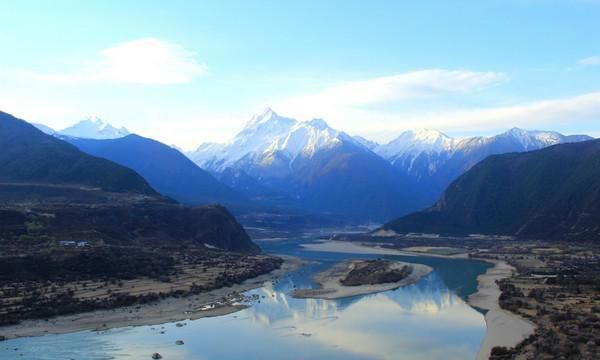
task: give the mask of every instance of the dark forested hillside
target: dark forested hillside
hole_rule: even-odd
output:
[[[600,139],[578,143],[557,145],[546,149],[525,153],[517,153],[492,156],[478,164],[451,184],[437,204],[430,209],[402,217],[383,226],[401,233],[420,232],[462,235],[474,233],[515,235],[519,237],[556,239],[569,238],[600,238]]]

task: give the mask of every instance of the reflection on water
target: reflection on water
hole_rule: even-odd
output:
[[[461,359],[473,359],[484,336],[485,324],[482,316],[466,304],[446,283],[443,273],[451,270],[441,265],[419,283],[396,290],[378,294],[336,300],[294,299],[288,295],[294,287],[312,286],[311,274],[333,264],[337,255],[314,254],[325,263],[310,265],[276,282],[250,292],[260,295],[260,300],[247,309],[227,316],[188,321],[185,327],[177,327],[173,324],[110,330],[102,333],[87,332],[38,338],[17,339],[0,343],[0,359],[149,359],[152,353],[159,352],[167,359]],[[460,261],[460,267],[479,266],[475,263]],[[179,338],[186,343],[180,346],[174,344]]]

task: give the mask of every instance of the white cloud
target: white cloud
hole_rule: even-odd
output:
[[[537,101],[518,105],[477,109],[458,111],[444,111],[440,110],[434,114],[410,117],[392,113],[362,113],[346,114],[357,120],[352,122],[355,127],[351,132],[368,134],[382,141],[389,140],[401,131],[406,129],[427,127],[448,131],[477,132],[486,131],[493,129],[505,129],[515,126],[530,128],[552,129],[558,127],[567,128],[576,125],[578,129],[587,128],[592,135],[600,131],[600,91],[577,96]],[[365,119],[368,126],[360,127],[360,118]]]
[[[99,83],[122,84],[156,84],[161,85],[190,83],[194,78],[207,74],[207,67],[199,62],[195,53],[178,44],[152,38],[146,38],[121,43],[113,47],[105,49],[93,58],[83,61],[74,69],[65,72],[53,73],[37,73],[29,72],[21,74],[33,79],[54,82],[71,84]]]
[[[352,134],[357,134],[382,142],[388,141],[397,136],[403,130],[428,127],[450,132],[475,133],[487,133],[516,126],[527,128],[553,129],[558,128],[566,129],[571,128],[595,134],[600,130],[600,91],[575,96],[518,103],[506,106],[474,107],[457,107],[449,104],[435,105],[429,109],[422,107],[412,112],[410,106],[421,98],[457,94],[469,96],[475,91],[507,80],[508,76],[502,73],[435,69],[407,73],[332,86],[317,92],[283,99],[272,103],[275,110],[285,115],[302,119],[318,117],[324,118],[334,127]],[[389,104],[395,104],[403,106],[385,106]]]
[[[580,60],[579,63],[582,65],[600,65],[600,56],[592,56]]]
[[[498,72],[479,72],[459,70],[429,69],[358,81],[350,82],[332,86],[315,93],[292,97],[274,102],[273,107],[292,113],[304,113],[308,108],[313,112],[328,113],[336,111],[343,107],[358,107],[377,104],[383,104],[398,101],[454,93],[464,93],[509,79],[506,75]]]

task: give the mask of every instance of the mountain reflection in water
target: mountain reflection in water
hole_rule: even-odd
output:
[[[11,340],[0,344],[0,358],[41,359],[113,359],[117,358],[138,359],[149,359],[152,353],[160,352],[165,359],[388,359],[473,359],[485,332],[484,318],[447,287],[441,276],[435,271],[418,283],[385,293],[334,300],[296,299],[287,294],[295,287],[310,286],[312,273],[320,269],[322,265],[313,265],[249,293],[259,295],[260,299],[249,308],[230,315],[187,322],[185,327],[177,327],[172,323],[159,326],[147,326],[110,330],[102,333],[88,332]],[[177,346],[175,340],[184,340],[185,345]]]
[[[259,299],[248,308],[234,314],[185,322],[186,326],[178,327],[173,323],[151,326],[130,327],[99,332],[88,331],[69,334],[11,340],[0,343],[0,359],[52,360],[73,359],[105,360],[112,359],[150,359],[154,352],[162,353],[164,360],[271,360],[309,360],[400,359],[423,360],[435,359],[456,360],[474,359],[485,333],[485,322],[483,316],[464,302],[463,298],[474,291],[477,283],[476,277],[488,268],[489,264],[461,259],[448,259],[418,256],[385,256],[399,260],[428,264],[435,271],[417,283],[393,291],[336,300],[296,299],[288,295],[295,288],[314,287],[313,275],[347,258],[373,258],[378,256],[370,255],[312,252],[303,250],[301,244],[312,240],[304,238],[291,238],[286,240],[262,242],[261,246],[267,253],[282,254],[300,257],[310,262],[298,270],[247,293],[259,295]],[[185,345],[175,345],[176,340],[183,340]]]

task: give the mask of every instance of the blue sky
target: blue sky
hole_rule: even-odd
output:
[[[30,121],[43,123],[59,129],[90,115],[168,143],[190,149],[205,141],[225,141],[239,130],[251,116],[269,105],[280,114],[305,120],[315,117],[324,118],[333,127],[381,141],[388,140],[407,128],[432,127],[454,135],[491,134],[513,126],[558,130],[567,133],[585,132],[600,137],[600,1],[587,0],[457,1],[39,1],[4,1],[0,2],[0,109]]]

